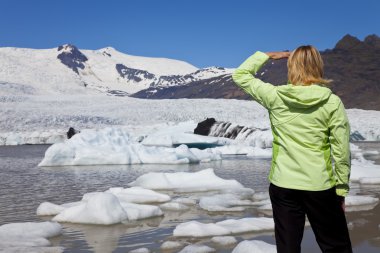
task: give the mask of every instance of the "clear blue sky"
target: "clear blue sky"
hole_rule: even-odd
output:
[[[250,54],[256,50],[268,51],[292,49],[302,44],[313,44],[321,50],[333,47],[338,40],[348,33],[361,39],[370,34],[380,35],[380,1],[376,0],[315,0],[277,1],[263,0],[259,1],[251,0],[191,0],[79,0],[0,0],[1,7],[0,24],[0,47],[53,48],[65,43],[71,43],[82,49],[96,49],[111,46],[124,53],[143,56],[172,58],[186,61],[198,67],[214,66],[235,67]]]

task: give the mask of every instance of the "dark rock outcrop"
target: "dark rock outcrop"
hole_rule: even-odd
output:
[[[116,69],[120,76],[129,80],[132,80],[136,82],[140,82],[144,79],[152,79],[152,81],[155,77],[155,75],[147,71],[143,70],[135,69],[124,66],[126,65],[120,64],[116,64]]]
[[[203,121],[198,123],[196,128],[194,130],[194,134],[202,135],[206,136],[209,135],[211,127],[213,126],[216,121],[214,118],[207,118],[207,119]]]
[[[83,69],[85,68],[84,61],[85,63],[88,59],[78,48],[73,45],[69,44],[68,44],[63,45],[58,47],[58,52],[60,52],[57,57],[62,63],[71,69],[77,74],[79,74],[78,68],[79,69]]]

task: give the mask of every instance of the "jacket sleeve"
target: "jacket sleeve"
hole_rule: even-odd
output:
[[[350,136],[350,128],[347,116],[342,102],[339,99],[339,104],[337,110],[334,111],[330,120],[329,126],[330,134],[330,141],[332,150],[332,154],[335,164],[336,187],[336,191],[337,195],[345,197],[348,193],[349,189],[349,182],[351,167],[351,159],[349,142]]]
[[[269,58],[269,56],[263,52],[257,51],[239,66],[234,72],[232,76],[234,82],[248,94],[252,96],[254,100],[255,100],[269,110],[273,99],[274,98],[275,88],[273,85],[264,82],[259,79],[255,78],[254,76],[266,62]]]

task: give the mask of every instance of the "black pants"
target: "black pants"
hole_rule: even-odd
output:
[[[307,191],[282,188],[271,184],[269,190],[273,210],[273,214],[275,225],[275,234],[278,253],[297,253],[301,252],[301,243],[303,236],[305,221],[305,214],[307,216],[322,252],[327,253],[351,253],[352,249],[347,226],[346,220],[343,209],[341,207],[341,201],[335,192],[335,187],[331,189],[322,191]]]

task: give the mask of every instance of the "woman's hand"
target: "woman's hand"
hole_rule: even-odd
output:
[[[267,52],[266,54],[272,59],[277,60],[277,59],[288,58],[290,56],[291,52]]]

